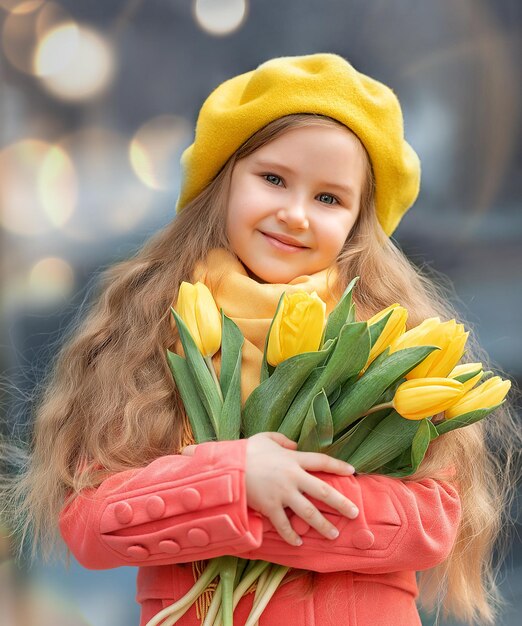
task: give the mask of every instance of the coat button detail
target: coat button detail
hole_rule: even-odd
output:
[[[307,533],[310,529],[310,525],[298,515],[294,515],[290,520],[292,526],[296,533],[303,535]]]
[[[189,487],[183,490],[181,494],[181,501],[184,508],[189,511],[195,510],[199,508],[201,504],[201,495],[197,489]]]
[[[193,528],[188,531],[187,536],[188,541],[192,544],[196,546],[205,546],[209,544],[210,538],[208,534],[204,529],[198,528]]]
[[[144,546],[138,545],[133,545],[127,549],[127,555],[133,558],[141,560],[145,559],[149,556],[149,552]]]
[[[116,518],[118,522],[125,525],[131,523],[133,516],[133,510],[131,506],[128,502],[124,501],[116,504],[114,508],[114,513]]]
[[[166,506],[164,500],[160,496],[154,495],[148,498],[146,502],[146,509],[148,514],[151,519],[156,519],[160,518],[164,515]]]
[[[352,542],[355,548],[363,550],[369,548],[374,544],[375,538],[373,533],[368,529],[359,529],[353,534],[352,538]]]
[[[167,539],[168,540],[163,540],[159,543],[159,547],[161,551],[171,554],[176,554],[181,551],[181,546],[177,542],[173,540]]]

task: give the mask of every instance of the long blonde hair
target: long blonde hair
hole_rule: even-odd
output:
[[[19,473],[3,484],[4,513],[21,545],[32,534],[32,558],[39,552],[47,560],[59,545],[58,516],[69,493],[75,494],[87,487],[96,487],[108,474],[145,465],[161,455],[179,453],[187,422],[182,403],[166,364],[165,351],[175,340],[169,321],[169,306],[183,280],[191,281],[194,266],[213,247],[231,248],[225,233],[227,198],[234,163],[288,130],[314,124],[340,124],[329,118],[311,113],[281,117],[253,135],[227,162],[206,189],[183,209],[175,219],[153,237],[131,258],[104,270],[90,312],[78,316],[39,391],[35,408],[35,426],[27,460]],[[499,599],[495,583],[493,549],[504,524],[513,490],[513,448],[520,439],[514,424],[514,407],[507,402],[492,416],[482,422],[437,439],[413,480],[424,477],[443,478],[442,468],[457,467],[463,515],[454,549],[444,563],[420,575],[421,603],[429,609],[438,606],[470,622],[477,619],[492,624]],[[361,142],[368,163],[359,216],[338,258],[339,279],[334,289],[339,296],[353,276],[361,276],[354,293],[358,319],[365,319],[397,301],[409,311],[408,329],[431,317],[464,319],[450,304],[453,295],[443,276],[412,264],[391,238],[387,237],[377,220],[374,204],[374,178],[369,158]],[[488,359],[471,332],[465,361],[478,361],[502,374],[501,368]]]

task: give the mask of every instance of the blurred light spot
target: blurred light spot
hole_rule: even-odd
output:
[[[74,211],[77,200],[77,180],[74,165],[65,151],[57,146],[53,146],[45,156],[39,174],[38,186],[41,202],[47,216],[52,224],[58,227],[66,223]]]
[[[210,33],[217,36],[230,34],[239,28],[246,18],[248,9],[248,4],[247,0],[221,0],[217,2],[214,0],[195,0],[193,6],[193,13],[197,23],[204,30]]]
[[[75,280],[74,271],[70,264],[63,259],[56,257],[49,257],[40,260],[32,267],[29,273],[29,287],[31,300],[41,303],[53,303],[67,298],[71,293],[74,287]]]
[[[42,6],[44,0],[0,0],[0,8],[1,8],[7,11],[19,14],[28,13],[33,11]]]
[[[51,67],[56,64],[55,58],[60,46],[60,41],[66,41],[69,48],[68,62],[58,71],[49,75],[41,76],[42,85],[53,95],[61,99],[73,101],[88,99],[98,95],[110,84],[114,74],[114,52],[107,40],[94,30],[82,26],[78,28],[76,41],[70,27],[52,30],[42,41],[41,62],[37,62],[37,69]],[[36,58],[40,59],[40,47]]]
[[[78,183],[78,200],[77,207],[70,219],[62,226],[62,232],[75,239],[87,242],[109,240],[120,234],[131,231],[147,216],[153,194],[136,177],[131,167],[127,156],[129,140],[112,130],[96,127],[88,127],[60,138],[58,144],[73,161]]]
[[[76,52],[79,42],[78,26],[73,22],[59,26],[52,30],[41,39],[36,52],[34,60],[34,73],[39,76],[47,76],[61,72],[69,65]]]
[[[10,231],[21,235],[32,236],[45,234],[68,219],[73,211],[76,198],[76,182],[74,168],[68,156],[61,150],[45,142],[32,139],[27,139],[8,146],[0,152],[0,205],[2,209],[0,216],[0,224]]]
[[[164,190],[173,189],[175,185],[173,172],[179,161],[184,141],[189,135],[190,128],[187,122],[181,117],[170,115],[164,115],[155,118],[142,125],[132,139],[129,149],[129,158],[135,173],[142,182],[149,187],[156,190]]]
[[[41,38],[50,30],[58,27],[65,22],[71,22],[70,15],[59,5],[49,2],[34,7],[32,11],[13,11],[5,18],[2,28],[1,44],[6,57],[15,68],[31,75],[34,70],[34,57]]]

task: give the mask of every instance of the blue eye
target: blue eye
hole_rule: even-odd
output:
[[[321,193],[318,197],[326,197],[330,198],[334,201],[332,202],[323,202],[323,204],[331,205],[336,204],[334,203],[340,204],[339,200],[334,196],[330,194],[325,193]],[[270,178],[275,179],[282,181],[282,178],[276,175],[269,173],[265,174],[261,176],[268,182],[277,186],[279,186],[278,184],[273,182],[269,180]]]
[[[275,175],[271,174],[265,174],[264,173],[263,178],[269,182],[272,182],[268,180],[268,176],[269,177],[276,178],[276,179],[281,180],[281,178]]]
[[[323,197],[325,196],[330,198],[336,202],[339,203],[339,201],[333,196],[329,194],[323,193],[319,195],[321,196],[319,197]],[[328,202],[325,204],[335,204],[332,202]]]

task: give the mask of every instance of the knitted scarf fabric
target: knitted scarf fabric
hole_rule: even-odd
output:
[[[260,283],[250,277],[242,263],[230,252],[222,248],[215,248],[210,250],[205,260],[196,264],[192,278],[193,283],[200,281],[209,288],[219,309],[223,309],[224,313],[236,323],[245,338],[242,355],[242,400],[243,404],[255,387],[259,386],[261,366],[266,337],[280,298],[283,292],[292,293],[300,291],[315,292],[326,303],[326,316],[330,313],[337,304],[334,294],[330,292],[337,277],[337,268],[335,264],[330,267],[316,273],[298,276],[288,283]],[[220,350],[212,359],[218,377],[220,370]],[[179,338],[175,343],[174,350],[179,354],[184,354]]]

